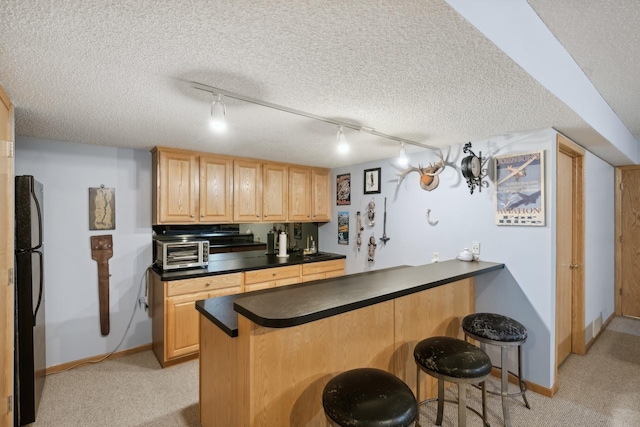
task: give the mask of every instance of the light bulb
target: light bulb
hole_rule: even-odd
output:
[[[398,165],[402,167],[406,167],[408,164],[408,160],[409,160],[406,154],[406,149],[405,151],[404,143],[401,143],[401,146],[399,154],[397,161]]]
[[[218,93],[218,99],[214,100],[211,106],[211,110],[210,125],[213,130],[217,132],[222,132],[227,129],[226,114],[226,107],[222,100],[220,95]]]
[[[337,138],[337,149],[339,153],[343,154],[348,152],[349,150],[349,146],[344,135],[343,128],[344,127],[340,126],[338,131]]]

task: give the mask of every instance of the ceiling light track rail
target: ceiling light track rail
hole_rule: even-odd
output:
[[[414,141],[382,133],[377,131],[371,127],[361,126],[341,121],[320,116],[284,106],[257,99],[243,95],[231,92],[215,87],[196,82],[190,82],[193,88],[203,91],[211,93],[215,95],[222,95],[227,97],[262,106],[293,114],[343,127],[370,134],[383,138],[415,146],[432,150],[438,150],[438,148]]]

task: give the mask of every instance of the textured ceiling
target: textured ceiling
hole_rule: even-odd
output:
[[[573,58],[636,139],[640,139],[640,63],[640,2],[636,0],[585,1],[581,0],[529,0],[530,5]]]
[[[223,135],[212,133],[207,124],[212,95],[191,88],[189,80],[310,113],[375,129],[380,132],[438,147],[549,127],[590,131],[589,125],[529,75],[442,0],[372,1],[359,0],[314,2],[259,0],[225,2],[173,1],[39,1],[3,0],[0,4],[0,82],[16,105],[16,134],[56,140],[146,149],[159,145],[328,167],[359,163],[398,155],[397,142],[347,129],[346,133],[353,150],[345,157],[335,154],[336,126],[232,99],[226,99],[229,130]],[[578,62],[637,139],[639,135],[638,100],[638,81],[632,82],[626,66],[638,72],[637,38],[621,41],[616,22],[607,22],[608,41],[593,44],[617,56],[620,66],[602,59],[585,40],[594,25],[585,25],[581,32],[574,31],[579,22],[571,13],[581,8],[577,0],[560,5],[544,0],[529,1]],[[635,25],[622,33],[637,32],[638,7],[633,0],[625,0],[635,12]],[[407,146],[408,154],[421,149]],[[590,20],[601,12],[589,11]],[[623,41],[624,46],[608,46]]]

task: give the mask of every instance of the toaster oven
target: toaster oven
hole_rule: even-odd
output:
[[[187,241],[181,240],[156,240],[156,252],[155,264],[159,267],[164,270],[191,268],[206,268],[208,265],[209,249],[209,241],[205,240],[191,240]]]

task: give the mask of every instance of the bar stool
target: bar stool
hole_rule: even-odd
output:
[[[414,356],[417,366],[417,398],[420,404],[437,400],[438,402],[436,425],[440,426],[442,424],[445,401],[458,404],[458,425],[462,427],[466,426],[466,408],[482,417],[484,425],[489,426],[486,415],[486,391],[483,383],[489,376],[492,368],[489,356],[481,349],[465,341],[450,337],[439,336],[425,339],[419,342],[414,349]],[[428,399],[420,402],[420,370],[438,379],[438,399]],[[466,405],[466,394],[467,384],[476,384],[482,382],[482,414]],[[444,381],[456,383],[458,387],[458,401],[444,399]],[[419,426],[419,412],[415,423]]]
[[[359,368],[344,372],[331,379],[325,386],[322,397],[324,412],[332,426],[375,427],[406,427],[412,424],[417,415],[417,405],[415,397],[410,388],[400,379],[391,373],[376,368]]]
[[[501,388],[500,392],[487,391],[489,393],[502,396],[503,415],[505,426],[510,427],[511,423],[509,411],[509,397],[522,396],[527,409],[531,409],[526,396],[527,385],[522,379],[522,344],[526,341],[528,334],[526,328],[515,320],[506,316],[492,313],[475,313],[465,317],[462,322],[462,328],[465,334],[465,339],[469,337],[478,341],[484,350],[486,344],[501,346],[501,367],[493,366],[501,370]],[[518,374],[508,371],[508,348],[517,346],[518,354]],[[520,392],[508,393],[508,377],[509,373],[517,378]]]

